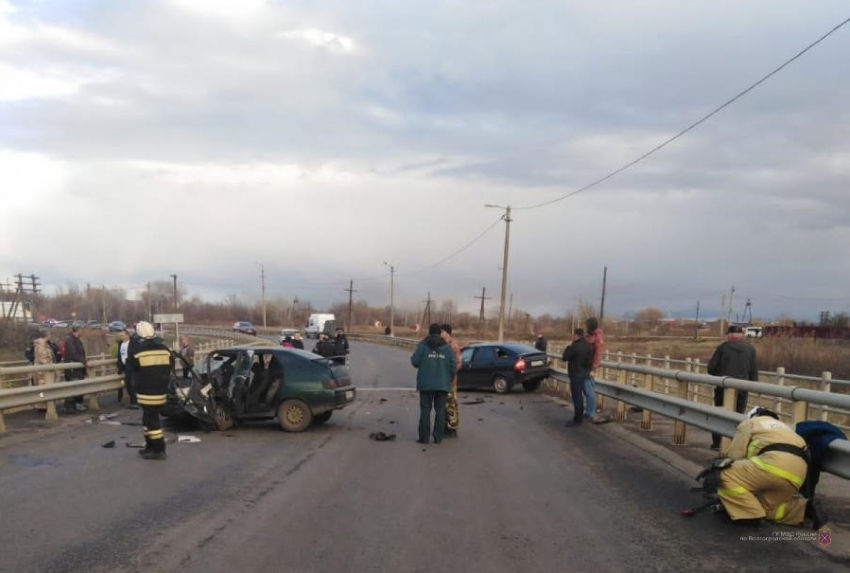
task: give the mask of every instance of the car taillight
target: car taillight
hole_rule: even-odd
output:
[[[337,380],[333,378],[329,378],[331,379],[325,379],[323,382],[323,388],[328,389],[334,389],[338,387],[339,386]]]
[[[525,358],[519,357],[515,364],[514,365],[513,369],[516,371],[521,371],[525,370],[526,366],[526,363],[524,359]]]

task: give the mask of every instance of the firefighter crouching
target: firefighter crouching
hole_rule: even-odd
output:
[[[166,455],[165,441],[159,414],[160,408],[166,404],[166,396],[171,372],[174,366],[174,359],[169,349],[156,334],[153,326],[148,321],[136,324],[136,334],[129,343],[127,363],[135,375],[138,403],[142,409],[142,423],[144,431],[145,447],[138,453],[145,459],[152,460],[165,459]]]
[[[732,465],[720,473],[718,497],[732,521],[741,524],[758,524],[765,518],[774,522],[792,525],[801,525],[809,512],[807,499],[797,494],[807,475],[807,459],[806,444],[802,437],[780,421],[775,413],[765,409],[756,407],[748,415],[748,419],[738,425],[727,454],[733,461]]]

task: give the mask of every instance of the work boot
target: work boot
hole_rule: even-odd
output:
[[[823,525],[829,521],[829,518],[819,502],[813,499],[808,499],[805,509],[805,517],[811,521],[813,530],[819,530]]]
[[[165,451],[141,450],[139,453],[143,459],[150,460],[163,460],[167,458]]]

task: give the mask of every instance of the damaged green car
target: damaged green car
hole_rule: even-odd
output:
[[[225,430],[240,422],[259,420],[277,419],[282,429],[291,432],[302,432],[314,424],[326,423],[334,412],[355,401],[356,393],[346,366],[303,350],[289,348],[241,346],[212,351],[193,369],[191,379],[185,382],[173,376],[163,414],[167,416],[187,414],[199,420],[207,426]]]

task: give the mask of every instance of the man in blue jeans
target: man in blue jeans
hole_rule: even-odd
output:
[[[587,331],[585,337],[588,342],[592,345],[594,350],[592,363],[590,372],[585,381],[585,392],[586,404],[585,417],[590,419],[593,423],[604,423],[610,420],[602,416],[596,416],[595,376],[597,368],[599,367],[604,349],[604,336],[601,328],[599,328],[597,317],[589,317],[586,322],[586,327]]]
[[[443,440],[446,423],[446,408],[447,398],[456,370],[455,356],[451,346],[440,336],[441,328],[439,324],[430,324],[428,336],[420,342],[411,358],[412,365],[417,369],[417,389],[420,394],[420,415],[418,432],[419,436],[418,443],[429,443],[431,431],[431,409],[435,409],[435,417],[433,431],[434,443],[439,444]]]
[[[574,410],[574,416],[572,421],[566,423],[567,427],[573,427],[581,424],[584,416],[584,404],[583,395],[585,382],[590,374],[594,351],[592,345],[584,338],[584,329],[576,328],[572,342],[564,351],[562,357],[567,364],[570,383],[570,389]]]

